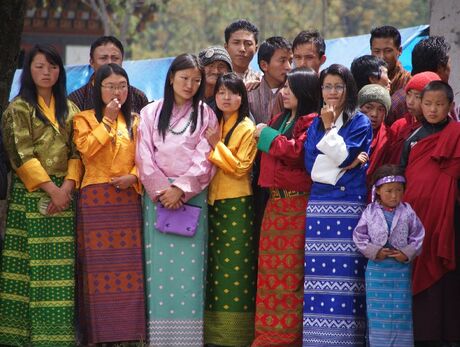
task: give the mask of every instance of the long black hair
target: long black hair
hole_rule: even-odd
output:
[[[192,117],[191,132],[193,133],[197,127],[198,113],[199,113],[202,120],[203,114],[203,105],[201,105],[201,112],[198,112],[198,108],[203,97],[204,93],[205,83],[204,84],[205,79],[204,70],[200,63],[198,58],[194,55],[185,53],[176,57],[172,63],[167,73],[164,89],[164,99],[159,118],[158,129],[164,140],[169,125],[174,103],[174,90],[171,81],[176,72],[192,68],[199,69],[201,76],[201,83],[198,90],[194,96],[193,95],[192,104],[193,112]]]
[[[304,67],[300,68],[296,68],[290,71],[287,75],[287,82],[298,103],[295,116],[292,123],[295,124],[298,118],[302,116],[317,112],[320,100],[320,87],[318,75],[313,69]],[[291,112],[285,109],[284,112],[285,117],[280,117],[273,123],[273,128],[279,129],[285,118]],[[293,125],[283,134],[288,138],[292,137]]]
[[[48,119],[47,120],[38,104],[38,96],[37,89],[32,77],[31,70],[31,63],[37,54],[43,54],[48,62],[59,67],[59,73],[57,81],[52,87],[52,91],[55,101],[55,116],[58,123],[62,128],[65,128],[65,124],[68,114],[67,96],[66,87],[66,74],[61,57],[57,51],[53,46],[46,44],[36,44],[29,52],[26,56],[24,61],[23,70],[21,76],[21,84],[18,96],[23,99],[34,107],[36,116],[46,124],[50,123]]]
[[[121,107],[121,112],[123,116],[126,123],[127,128],[131,138],[132,138],[132,124],[131,103],[132,95],[128,76],[125,70],[118,64],[111,63],[102,66],[98,69],[95,75],[94,84],[93,101],[95,112],[96,119],[101,122],[103,118],[103,111],[106,105],[104,103],[102,99],[102,84],[105,79],[114,74],[125,78],[127,82],[128,87],[126,100]]]
[[[249,105],[246,87],[242,79],[232,72],[219,76],[216,83],[214,91],[214,100],[218,92],[221,87],[224,87],[228,89],[233,93],[241,96],[241,103],[240,107],[238,111],[238,116],[236,121],[234,125],[230,130],[226,136],[224,140],[224,144],[227,145],[232,134],[237,126],[245,117],[249,116]],[[219,122],[223,117],[223,113],[216,105],[216,115]]]
[[[320,85],[323,86],[324,80],[326,76],[330,75],[334,75],[339,77],[343,80],[345,87],[344,93],[346,93],[345,96],[343,111],[343,124],[345,125],[349,119],[351,119],[357,111],[357,89],[355,81],[352,74],[349,69],[342,65],[338,64],[333,64],[322,71],[320,75]],[[324,104],[324,100],[321,92],[320,103],[319,107]],[[324,129],[324,126],[322,122],[319,122],[319,127]],[[320,108],[318,108],[318,113],[320,113]]]

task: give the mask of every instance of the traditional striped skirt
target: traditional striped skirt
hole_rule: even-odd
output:
[[[305,274],[304,297],[303,332],[303,346],[364,346],[365,340],[365,293],[364,276],[366,260],[358,250],[352,239],[352,233],[365,207],[364,200],[346,201],[342,200],[338,201],[317,200],[311,197],[307,209],[307,223],[305,243]]]
[[[38,212],[38,203],[41,198],[49,196],[40,189],[30,194],[18,177],[14,174],[12,191],[8,211],[4,247],[1,259],[0,288],[0,344],[16,346],[75,346],[74,326],[75,258],[74,213],[73,208],[50,216],[44,216]],[[63,183],[63,178],[51,178],[59,186]]]
[[[411,265],[387,258],[381,261],[369,261],[367,267],[365,276],[366,280],[366,290],[369,344],[373,347],[411,347],[414,345],[412,323],[412,300],[411,277]]]
[[[302,337],[302,312],[304,263],[303,265],[304,249],[305,221],[305,210],[308,196],[304,193],[277,195],[272,192],[271,196],[267,204],[262,224],[259,246],[258,274],[256,304],[255,339],[252,346],[300,346]]]
[[[156,213],[156,204],[151,201],[147,194],[144,195],[144,225],[145,259],[148,327],[148,337],[150,346],[160,347],[165,346],[184,346],[188,347],[203,346],[203,332],[205,285],[208,223],[207,216],[207,189],[187,202],[190,204],[202,207],[198,228],[194,237],[187,237],[159,232],[155,227]]]
[[[144,291],[141,202],[140,197],[133,188],[118,190],[110,184],[96,184],[84,187],[81,191],[78,206],[78,216],[77,231],[78,243],[79,321],[79,326],[83,335],[83,342],[92,344],[106,342],[145,340],[145,314]]]
[[[205,314],[205,343],[226,346],[247,346],[252,342],[254,335],[254,321],[256,281],[256,259],[254,247],[256,243],[253,234],[253,200],[251,195],[246,197],[214,201],[214,205],[209,207],[209,244],[208,269]]]

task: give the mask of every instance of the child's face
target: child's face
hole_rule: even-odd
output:
[[[421,92],[418,92],[420,91],[414,89],[410,89],[406,94],[406,105],[409,112],[412,115],[419,121],[423,118],[421,106]]]
[[[442,121],[447,117],[451,107],[451,104],[443,91],[429,91],[424,93],[422,100],[422,112],[424,117],[428,123],[432,124],[436,124]]]
[[[394,208],[399,205],[402,199],[404,191],[404,185],[399,182],[394,182],[392,183],[386,183],[380,186],[376,189],[376,193],[378,194],[380,202],[384,207],[390,208]]]

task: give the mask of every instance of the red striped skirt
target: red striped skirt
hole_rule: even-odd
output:
[[[145,338],[146,323],[145,316],[142,235],[141,197],[131,188],[124,190],[117,190],[110,184],[97,184],[84,187],[81,191],[78,206],[77,234],[78,242],[78,256],[77,260],[79,296],[79,325],[84,343],[96,343],[140,340]]]
[[[305,222],[307,195],[274,198],[273,193],[267,204],[263,219],[260,237],[258,265],[258,276],[256,302],[255,339],[252,346],[302,346],[302,307],[303,299]]]

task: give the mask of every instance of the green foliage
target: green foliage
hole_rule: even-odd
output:
[[[292,40],[301,29],[316,28],[323,32],[326,38],[330,38],[369,33],[373,27],[387,24],[400,28],[423,24],[429,22],[429,0],[287,0],[283,1],[265,0],[151,0],[142,2],[156,6],[151,21],[144,19],[139,23],[139,16],[133,16],[129,38],[127,40],[133,59],[141,59],[173,56],[185,52],[196,53],[207,46],[215,44],[224,44],[224,30],[229,23],[240,18],[248,19],[260,28],[260,41],[274,35],[280,35]],[[111,10],[122,20],[126,2],[119,0],[109,0]]]

